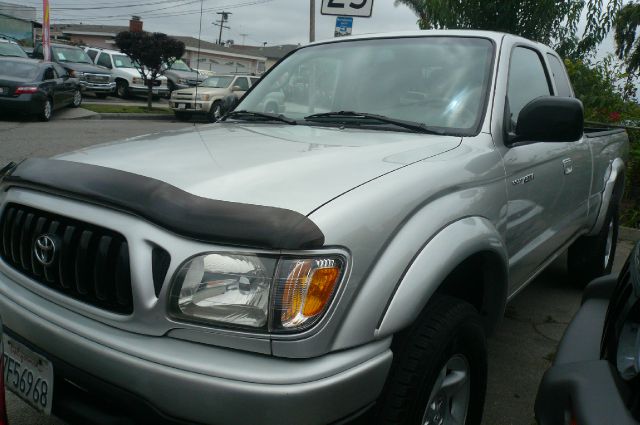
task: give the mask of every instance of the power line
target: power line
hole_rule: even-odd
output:
[[[122,14],[120,15],[113,15],[97,17],[75,16],[64,18],[55,18],[59,21],[107,21],[122,20],[131,16],[130,14]],[[157,13],[148,13],[151,11],[141,12],[136,12],[139,16],[144,14],[143,19],[149,19],[180,16],[192,15],[200,13],[200,10],[188,10],[186,11]],[[262,4],[274,1],[276,0],[254,0],[247,2],[238,4],[224,5],[213,8],[203,9],[203,12],[216,12],[222,9],[232,9],[249,6]],[[191,0],[195,2],[200,0]]]

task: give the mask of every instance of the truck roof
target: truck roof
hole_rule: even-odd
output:
[[[410,31],[401,31],[378,33],[374,33],[362,34],[339,38],[320,40],[306,45],[313,45],[324,44],[336,42],[346,42],[361,39],[390,38],[405,38],[418,37],[441,36],[464,37],[477,37],[490,39],[498,43],[504,38],[511,38],[515,40],[527,41],[529,43],[533,43],[542,47],[549,48],[541,43],[537,42],[515,35],[502,32],[479,30],[414,30]]]

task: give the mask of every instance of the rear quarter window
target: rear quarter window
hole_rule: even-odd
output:
[[[564,67],[559,58],[554,55],[548,53],[547,56],[550,67],[555,83],[557,91],[556,95],[563,97],[572,97],[573,95],[571,86],[567,75]]]

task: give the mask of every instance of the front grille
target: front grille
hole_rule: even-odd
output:
[[[177,101],[193,101],[195,97],[194,95],[190,94],[185,95],[183,94],[175,94],[172,100]]]
[[[128,245],[124,237],[116,232],[63,216],[16,204],[7,204],[0,220],[0,257],[13,268],[41,284],[75,299],[109,311],[128,315],[133,312]],[[36,256],[36,241],[45,235],[49,236],[55,247],[50,253],[50,264],[46,266]]]
[[[96,83],[109,83],[110,78],[108,75],[92,74],[85,74],[85,78],[87,82]]]

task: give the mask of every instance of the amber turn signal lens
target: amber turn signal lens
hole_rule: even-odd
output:
[[[286,264],[279,272],[283,274],[278,280],[284,282],[279,292],[280,327],[289,329],[303,327],[313,322],[315,318],[321,315],[326,309],[331,300],[341,276],[342,261],[335,259],[298,259],[282,261]]]

